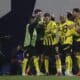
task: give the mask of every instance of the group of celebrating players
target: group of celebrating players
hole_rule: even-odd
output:
[[[73,69],[74,64],[76,64],[78,68],[77,75],[80,75],[80,10],[79,8],[75,8],[71,11],[69,13],[68,11],[66,16],[62,15],[60,15],[59,20],[59,22],[57,22],[56,23],[55,18],[52,14],[48,13],[43,13],[43,11],[39,9],[36,9],[33,13],[33,14],[30,18],[29,22],[26,27],[26,31],[24,43],[24,48],[25,50],[24,57],[22,65],[22,75],[26,75],[26,66],[28,66],[27,69],[27,71],[29,71],[31,64],[32,66],[31,61],[32,63],[33,61],[36,72],[36,75],[48,75],[50,74],[49,69],[50,65],[49,65],[51,56],[53,61],[52,61],[55,66],[56,70],[56,75],[63,75],[63,68],[65,69],[64,74],[64,75],[68,76],[72,76],[74,75],[72,71]],[[44,64],[45,73],[44,74],[42,73],[40,67],[41,69],[41,62],[45,63]]]

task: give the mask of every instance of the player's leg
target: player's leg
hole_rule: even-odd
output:
[[[62,75],[62,69],[61,60],[59,55],[56,55],[56,65],[57,75]]]
[[[58,45],[53,47],[55,49],[54,53],[55,52],[56,65],[56,68],[57,74],[55,74],[59,76],[62,75],[62,66],[61,59],[59,51],[59,46]]]
[[[23,76],[27,75],[26,72],[26,68],[28,64],[29,54],[29,48],[31,47],[27,46],[29,47],[25,47],[24,50],[25,50],[24,53],[24,58],[22,62],[22,74]]]
[[[72,60],[71,53],[72,49],[71,45],[65,45],[65,46],[64,50],[66,55],[65,60],[65,67],[66,65],[65,70],[65,75],[70,76],[72,76],[72,63],[73,65]]]
[[[39,73],[40,72],[39,63],[39,56],[38,58],[37,53],[38,55],[36,47],[31,47],[31,52],[33,60],[33,62],[35,67],[36,73]]]
[[[22,64],[22,75],[25,76],[26,74],[26,69],[28,62],[28,58],[26,57],[24,57]],[[28,55],[28,54],[27,53],[27,55]]]
[[[77,74],[79,77],[80,75],[80,51],[78,54],[78,51],[76,56],[78,69],[79,70]]]
[[[43,75],[40,70],[39,59],[39,54],[37,52],[37,48],[36,47],[32,47],[32,52],[31,53],[33,57],[33,61],[36,72],[36,75]]]
[[[77,42],[76,46],[77,45],[76,49],[77,47],[76,52],[76,56],[78,69],[79,70],[77,74],[79,77],[80,75],[80,42]]]
[[[49,72],[49,54],[50,54],[49,50],[49,46],[45,46],[44,55],[45,57],[44,62],[45,68],[45,72],[48,76]]]

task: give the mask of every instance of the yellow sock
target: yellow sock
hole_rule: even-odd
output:
[[[25,75],[26,70],[27,62],[28,64],[28,59],[26,58],[24,58],[22,65],[22,73],[24,73]]]
[[[77,58],[77,62],[79,70],[80,70],[80,55],[77,55],[76,58]]]
[[[66,56],[66,61],[65,59],[66,67],[66,71],[68,72],[72,72],[72,60],[71,56]]]
[[[45,69],[46,73],[49,73],[49,60],[47,59],[45,59]]]
[[[59,58],[57,59],[56,60],[56,65],[57,73],[61,72],[60,73],[63,71],[62,70],[61,59]]]
[[[38,57],[34,57],[33,59],[34,61],[34,65],[37,73],[39,73],[40,72],[39,61]]]

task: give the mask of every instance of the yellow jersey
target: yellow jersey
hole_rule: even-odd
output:
[[[49,21],[49,23],[47,24],[45,24],[45,32],[44,37],[43,44],[48,46],[52,45],[56,45],[58,43],[55,37],[56,31],[57,31],[56,28],[57,30],[56,22],[54,21]]]
[[[60,32],[59,37],[60,35],[60,40],[61,42],[60,43],[64,45],[64,44],[68,44],[72,45],[73,41],[73,37],[74,27],[74,22],[69,20],[66,20],[66,22],[62,24],[61,23],[59,28],[60,28],[59,34]]]
[[[80,19],[77,19],[75,23],[75,30],[74,35],[75,37],[74,36],[74,41],[80,42],[80,32],[79,34],[76,30],[79,29],[80,29]]]

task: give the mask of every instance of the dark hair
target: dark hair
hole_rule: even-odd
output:
[[[52,16],[48,13],[45,13],[44,16],[45,17],[49,17]]]
[[[42,10],[41,9],[35,9],[34,12],[36,15],[38,12],[42,12]]]
[[[80,12],[80,9],[78,8],[73,8],[73,11],[78,12]]]
[[[70,20],[74,21],[74,18],[72,14],[73,13],[67,12],[67,16],[68,20]]]

